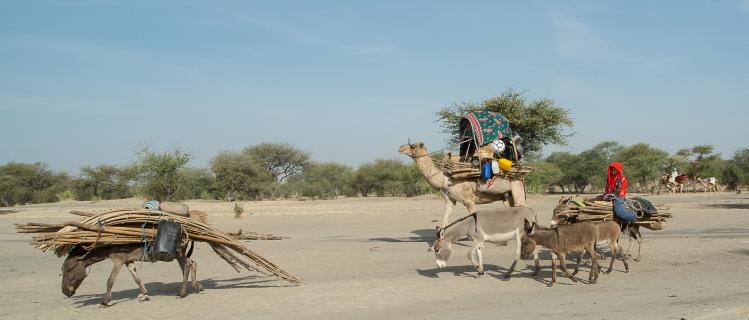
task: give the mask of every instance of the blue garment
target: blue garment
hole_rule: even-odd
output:
[[[636,221],[637,217],[636,213],[628,207],[625,198],[616,197],[613,201],[613,211],[615,216],[619,217],[619,218],[628,222],[632,222]]]

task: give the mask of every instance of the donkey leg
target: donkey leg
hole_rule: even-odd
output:
[[[569,278],[575,282],[577,282],[577,279],[571,274],[569,272],[566,267],[566,264],[565,259],[566,253],[562,252],[560,252],[558,256],[559,256],[560,263],[560,267],[564,274]]]
[[[573,272],[572,271],[572,275],[576,275],[579,271],[579,267],[584,254],[584,250],[583,252],[579,252],[577,255],[577,259],[575,268]]]
[[[552,278],[551,285],[553,286],[554,282],[555,284],[557,279],[556,274],[556,257],[554,253],[552,253],[551,265],[552,267]]]
[[[111,300],[111,293],[113,286],[115,280],[124,263],[119,260],[113,260],[114,265],[110,275],[107,282],[107,290],[100,304],[101,307],[108,307]]]
[[[180,291],[179,290],[178,297],[180,298],[184,298],[187,294],[187,285],[189,273],[189,269],[187,264],[186,257],[182,256],[180,256],[176,258],[176,259],[179,265],[183,275],[183,279]]]
[[[538,250],[534,250],[534,254],[533,252],[534,258],[534,262],[535,266],[534,270],[532,274],[534,276],[538,275],[540,270],[540,266],[538,254]]]
[[[517,231],[516,229],[516,244],[517,242],[516,253],[515,258],[508,271],[505,277],[506,278],[510,278],[512,273],[514,270],[519,259],[520,259],[521,253],[521,241],[522,230],[518,229]]]
[[[617,243],[617,251],[619,255],[619,256],[623,262],[623,263],[625,267],[625,273],[628,273],[629,269],[629,268],[628,264],[626,260],[626,256],[623,254],[622,253]]]
[[[197,263],[193,260],[187,258],[188,263],[189,261],[193,289],[195,293],[198,293],[203,290],[199,283],[198,283],[196,275]]]
[[[599,272],[599,268],[597,256],[595,256],[595,242],[593,242],[592,246],[586,249],[589,254],[590,254],[591,258],[591,269],[589,275],[589,283],[596,283],[598,278]]]
[[[133,262],[127,262],[126,266],[130,272],[136,284],[138,285],[140,292],[138,296],[138,300],[141,302],[150,300],[148,293],[146,289],[142,283],[142,281],[136,270],[135,263]]]

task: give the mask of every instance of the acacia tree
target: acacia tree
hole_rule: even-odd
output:
[[[242,152],[247,155],[256,163],[270,172],[277,182],[281,183],[289,176],[301,171],[310,164],[310,154],[299,149],[288,143],[262,143],[245,148]]]
[[[184,182],[187,165],[192,156],[179,150],[170,152],[157,153],[145,148],[138,153],[138,159],[133,165],[138,174],[137,181],[145,196],[161,201],[170,201],[183,200],[186,193],[182,191],[186,186]]]
[[[582,152],[579,155],[581,163],[578,167],[578,170],[583,177],[587,177],[584,182],[591,185],[595,189],[596,189],[605,185],[605,175],[608,166],[612,161],[613,163],[616,153],[623,149],[623,146],[616,142],[612,141],[603,141],[589,149]]]
[[[75,198],[78,200],[89,200],[95,197],[99,199],[114,199],[125,198],[130,196],[129,184],[132,178],[129,171],[113,165],[102,164],[95,167],[86,166],[80,167],[80,178],[76,180],[75,187]]]
[[[642,188],[646,188],[652,183],[653,189],[658,185],[661,173],[665,171],[668,160],[668,154],[664,151],[653,147],[645,143],[638,143],[622,149],[617,152],[614,159],[623,165],[624,173],[628,180],[631,188],[638,190]]]
[[[527,153],[539,153],[545,145],[551,144],[566,145],[567,140],[571,133],[564,133],[573,126],[574,122],[570,116],[569,110],[560,107],[553,99],[545,98],[530,101],[521,93],[510,88],[500,95],[479,103],[459,103],[442,109],[436,113],[444,132],[450,136],[450,143],[458,143],[459,135],[459,119],[468,113],[475,111],[492,111],[503,115],[510,120],[510,129],[521,136],[523,140],[521,145]]]
[[[218,154],[211,160],[211,169],[215,176],[216,181],[216,185],[219,191],[226,195],[227,200],[238,199],[256,199],[257,197],[274,179],[270,172],[257,163],[248,154],[226,151]]]

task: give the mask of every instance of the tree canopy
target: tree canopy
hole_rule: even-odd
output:
[[[494,97],[480,103],[459,103],[442,109],[436,113],[444,132],[450,136],[449,143],[454,144],[458,142],[459,130],[459,119],[468,113],[475,111],[492,111],[502,114],[510,120],[510,127],[512,131],[517,133],[523,138],[522,146],[528,153],[540,152],[545,145],[551,144],[566,145],[568,137],[572,134],[565,132],[575,124],[568,110],[557,105],[555,101],[549,98],[543,98],[530,101],[520,92],[508,88],[501,96]]]

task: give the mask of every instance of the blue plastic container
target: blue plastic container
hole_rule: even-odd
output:
[[[481,175],[481,179],[483,180],[487,180],[491,178],[492,176],[492,169],[491,162],[484,162],[482,166]]]

